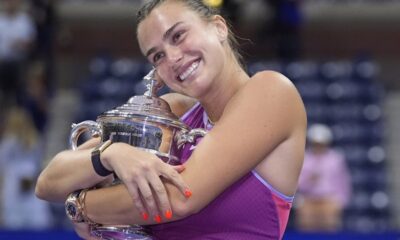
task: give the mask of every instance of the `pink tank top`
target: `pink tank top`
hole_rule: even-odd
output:
[[[168,240],[251,240],[281,239],[286,227],[290,210],[292,205],[293,197],[286,196],[276,190],[263,179],[255,172],[255,171],[251,171],[228,188],[201,211],[184,219],[170,223],[148,226],[152,233],[153,239]],[[201,105],[198,103],[182,116],[181,120],[192,128],[200,128],[211,129],[213,125],[209,124],[208,117]],[[176,153],[181,157],[181,161],[184,162],[189,158],[195,146],[189,144]]]

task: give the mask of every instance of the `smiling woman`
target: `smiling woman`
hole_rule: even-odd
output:
[[[304,155],[306,124],[306,115],[302,101],[296,89],[284,75],[270,71],[260,72],[251,77],[242,68],[227,24],[222,16],[199,0],[153,0],[148,2],[139,10],[137,35],[140,48],[146,58],[156,67],[157,77],[175,92],[164,96],[174,113],[191,128],[207,128],[209,133],[194,146],[186,146],[178,153],[182,166],[172,168],[153,155],[123,143],[113,143],[101,152],[100,161],[104,168],[117,174],[124,184],[84,192],[85,194],[74,193],[79,204],[84,205],[81,222],[74,222],[79,236],[89,238],[88,223],[96,222],[104,225],[133,224],[145,225],[154,239],[281,239],[285,230]],[[65,200],[68,194],[79,189],[89,188],[112,177],[100,177],[94,170],[90,160],[90,154],[97,142],[93,140],[76,151],[64,151],[56,155],[40,176],[36,190],[39,197],[49,200]]]
[[[156,8],[150,12],[143,11],[139,12],[138,21],[139,22],[137,31],[139,44],[142,51],[149,61],[157,67],[157,72],[167,85],[171,87],[174,91],[188,95],[197,98],[208,98],[205,94],[209,91],[208,87],[211,79],[208,75],[215,75],[219,70],[224,68],[224,58],[216,56],[225,56],[227,57],[236,56],[236,52],[232,46],[234,42],[230,36],[230,32],[224,19],[220,16],[215,14],[215,10],[208,7],[195,1],[187,1],[185,8],[190,7],[191,11],[181,11],[182,4],[178,2],[161,6]],[[235,57],[231,59],[233,64],[238,65],[239,60]],[[162,14],[163,10],[172,13],[171,15]],[[153,3],[158,1],[149,3],[148,8],[151,8]],[[201,72],[202,74],[201,79],[196,76]],[[245,73],[239,67],[240,71],[239,74]],[[242,75],[242,79],[249,76]],[[214,66],[208,69],[207,65]],[[148,29],[154,29],[154,31],[148,31]],[[160,31],[165,34],[159,35]],[[181,83],[176,82],[177,78]]]

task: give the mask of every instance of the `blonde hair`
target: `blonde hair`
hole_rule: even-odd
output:
[[[6,114],[5,129],[3,137],[16,137],[23,145],[25,147],[29,149],[33,147],[37,142],[39,137],[39,133],[34,125],[32,118],[26,110],[20,107],[13,107],[9,109],[8,114]]]

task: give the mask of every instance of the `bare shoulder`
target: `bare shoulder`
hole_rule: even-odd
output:
[[[246,84],[232,99],[227,106],[227,110],[232,107],[236,108],[242,106],[246,109],[249,105],[256,106],[259,114],[270,114],[271,111],[278,110],[284,113],[296,109],[301,115],[305,108],[299,93],[294,85],[287,77],[280,73],[273,71],[263,71],[253,75]]]
[[[293,84],[287,77],[282,74],[278,72],[272,71],[261,71],[263,72],[259,72],[253,76],[249,82],[246,87],[253,89],[251,90],[258,89],[259,91],[263,91],[272,92],[276,91],[281,94],[281,91],[285,92],[289,94],[293,94],[297,95],[298,94],[297,90]]]
[[[177,93],[169,93],[162,96],[160,97],[169,103],[170,106],[172,112],[179,117],[180,117],[186,112],[196,103],[196,99]]]

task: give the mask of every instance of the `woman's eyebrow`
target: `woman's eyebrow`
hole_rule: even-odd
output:
[[[165,32],[163,36],[163,40],[166,40],[173,31],[177,26],[183,23],[184,22],[178,22],[175,24]]]
[[[183,23],[184,22],[178,22],[176,23],[163,34],[163,38],[162,38],[164,42],[167,38],[168,38],[176,27]],[[156,47],[152,47],[154,48],[149,49],[146,54],[145,56],[147,57],[152,54],[152,53],[156,51]]]

